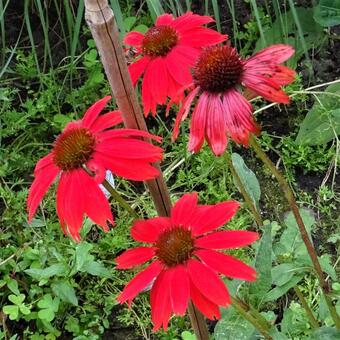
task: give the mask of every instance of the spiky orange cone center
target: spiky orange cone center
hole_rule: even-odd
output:
[[[193,76],[195,85],[200,87],[202,91],[205,91],[213,93],[221,93],[234,86],[239,83],[243,69],[243,64],[235,48],[228,46],[213,46],[205,49],[201,54],[195,66]]]
[[[164,25],[160,25],[162,26],[158,26],[150,28],[145,35],[142,42],[142,47],[143,53],[151,57],[165,56],[171,49],[177,45],[178,39],[178,35],[174,28]]]
[[[62,170],[67,171],[79,168],[89,160],[90,160],[95,148],[96,142],[95,138],[91,132],[85,128],[78,127],[80,128],[72,128],[66,131],[59,135],[54,144],[53,152],[54,156],[53,160],[55,164]]]
[[[191,231],[179,226],[168,230],[164,231],[159,237],[156,243],[156,247],[157,249],[156,254],[159,259],[166,265],[170,267],[183,263],[191,257],[194,247],[194,241],[191,234]]]

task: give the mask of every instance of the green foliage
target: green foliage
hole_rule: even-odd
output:
[[[340,24],[340,1],[338,0],[320,0],[317,6],[314,7],[314,18],[316,22],[325,27],[334,26]]]
[[[315,95],[315,102],[312,108],[310,109],[300,127],[299,133],[296,138],[296,142],[299,144],[312,145],[322,145],[336,138],[340,133],[340,84],[336,83],[327,87],[323,94],[319,95]]]

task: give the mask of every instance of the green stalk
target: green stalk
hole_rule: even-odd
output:
[[[111,197],[124,209],[129,212],[130,215],[135,219],[139,219],[141,218],[137,213],[124,199],[111,185],[105,178],[104,180],[102,183],[102,184],[106,190],[110,193]]]
[[[319,324],[312,311],[308,305],[303,295],[298,286],[293,286],[294,290],[300,301],[302,305],[306,311],[307,316],[311,324],[312,328],[318,328],[319,326]]]
[[[248,321],[262,334],[264,338],[268,340],[272,340],[273,339],[269,334],[267,329],[255,318],[248,311],[245,307],[238,299],[231,297],[232,304],[235,309]]]
[[[294,194],[292,190],[284,177],[274,164],[268,157],[252,134],[249,141],[249,144],[253,149],[261,160],[268,168],[276,178],[279,183],[282,190],[287,200],[292,211],[298,226],[303,242],[304,242],[314,267],[316,273],[318,277],[320,285],[324,295],[326,303],[330,312],[332,318],[337,328],[340,329],[340,319],[330,297],[330,288],[327,283],[315,250],[313,245],[309,237],[305,226],[299,211],[295,198]]]

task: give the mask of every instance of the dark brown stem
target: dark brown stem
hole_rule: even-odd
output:
[[[307,316],[310,321],[312,328],[318,328],[319,326],[319,324],[312,311],[308,305],[303,295],[298,286],[293,286],[294,290],[300,301],[306,312]]]
[[[235,180],[237,184],[237,186],[241,193],[248,207],[255,219],[256,223],[259,227],[263,226],[263,223],[262,218],[254,204],[250,196],[246,190],[243,184],[241,179],[238,174],[235,168],[229,155],[229,154],[225,153],[228,155],[226,157],[228,165]]]
[[[271,161],[258,143],[252,134],[249,141],[249,145],[253,148],[257,155],[268,168],[276,178],[279,183],[281,188],[286,198],[293,213],[299,229],[303,242],[304,242],[314,267],[316,273],[318,277],[321,288],[324,294],[325,300],[330,312],[332,318],[337,328],[340,329],[340,319],[332,302],[330,295],[330,288],[327,283],[315,250],[313,245],[309,237],[305,226],[299,211],[295,198],[294,194],[292,190],[287,182],[285,178],[281,173],[276,167],[274,163]]]
[[[119,108],[122,113],[124,124],[127,128],[132,128],[147,131],[146,124],[139,105],[138,100],[131,81],[120,40],[116,22],[113,13],[106,0],[85,0],[85,17],[99,52],[104,69]],[[159,169],[160,174],[157,178],[146,182],[159,216],[169,216],[171,211],[171,203],[167,185],[166,185],[158,163],[153,165]],[[209,335],[208,330],[204,318],[198,310],[192,305],[189,306],[189,314],[194,331],[198,340],[209,340]]]

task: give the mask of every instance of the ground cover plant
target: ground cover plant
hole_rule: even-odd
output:
[[[210,339],[339,339],[340,286],[338,282],[339,200],[337,168],[339,157],[339,27],[339,3],[321,0],[317,3],[284,1],[108,1],[114,12],[137,97],[143,107],[149,133],[118,124],[129,119],[127,111],[119,112],[122,96],[107,97],[111,91],[96,46],[84,17],[84,1],[2,1],[0,5],[1,55],[0,87],[1,105],[0,161],[1,190],[0,259],[0,339],[150,339],[191,339],[208,337],[198,333],[193,320],[193,305],[205,315]],[[168,217],[157,217],[159,211],[152,186],[144,187],[141,180],[157,178],[160,170],[167,184],[173,209]],[[165,69],[162,61],[177,46],[177,51]],[[149,163],[162,159],[160,169]],[[152,137],[154,141],[142,141],[139,137]],[[56,184],[47,189],[60,171]]]

